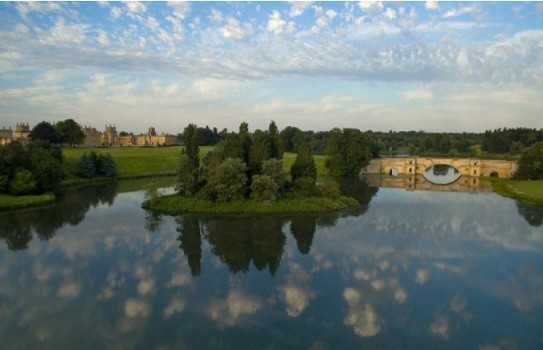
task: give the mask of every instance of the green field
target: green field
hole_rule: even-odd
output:
[[[175,147],[134,147],[112,148],[95,148],[96,153],[110,153],[116,161],[118,172],[119,179],[127,178],[146,177],[168,175],[175,175],[177,170],[177,166],[182,147],[179,146]],[[76,183],[75,167],[77,162],[85,152],[89,152],[94,149],[88,148],[76,148],[70,149],[63,149],[65,159],[64,164],[66,172],[68,176],[67,183]],[[327,176],[327,171],[324,166],[325,162],[325,156],[315,156],[318,177]],[[286,172],[290,174],[290,167],[295,160],[296,154],[292,153],[284,153],[283,165]],[[207,153],[214,148],[211,146],[202,146],[200,149],[200,159],[203,159]]]
[[[513,180],[491,179],[493,186],[493,190],[500,195],[518,200],[524,203],[534,205],[543,206],[543,180],[537,180],[533,181],[529,180]]]
[[[175,175],[180,154],[182,147],[179,146],[175,147],[134,147],[112,148],[93,148],[98,153],[110,153],[114,159],[117,165],[118,175],[120,179],[124,178],[145,177],[168,175]],[[72,179],[76,178],[75,171],[76,164],[83,154],[92,150],[91,148],[76,148],[72,149],[63,149],[65,159],[64,164],[68,179]],[[200,153],[202,157],[213,148],[210,147],[200,147]]]
[[[0,194],[0,211],[4,211],[13,210],[30,207],[53,203],[55,200],[55,196],[50,193],[40,195],[14,196],[4,194]]]

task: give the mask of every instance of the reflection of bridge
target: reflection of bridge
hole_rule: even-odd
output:
[[[439,185],[431,183],[423,176],[419,175],[395,177],[383,177],[379,175],[363,175],[362,177],[370,187],[403,188],[408,191],[432,191],[455,192],[468,192],[472,193],[483,192],[492,192],[492,187],[490,183],[486,181],[482,181],[478,178],[474,177],[461,176],[458,180],[453,183],[445,185]]]
[[[512,176],[517,168],[517,163],[513,161],[497,160],[490,160],[466,158],[437,158],[410,157],[406,158],[384,158],[371,160],[368,166],[361,169],[361,174],[417,175],[422,174],[430,167],[434,165],[448,165],[458,170],[461,176],[476,177],[487,177],[494,176],[502,178],[508,178]]]

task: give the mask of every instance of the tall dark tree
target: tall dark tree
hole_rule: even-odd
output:
[[[316,165],[311,150],[310,146],[307,144],[303,144],[298,147],[298,152],[295,160],[291,167],[291,172],[292,182],[299,178],[303,178],[305,177],[312,178],[315,182],[317,177]]]
[[[59,143],[59,136],[57,132],[53,126],[49,122],[42,121],[35,126],[29,134],[28,137],[32,140],[39,140],[48,141],[52,143]]]
[[[178,166],[178,174],[176,182],[176,189],[180,195],[191,196],[197,192],[200,180],[199,173],[200,175],[199,141],[198,130],[197,126],[193,124],[189,124],[184,131],[184,148],[181,154]]]
[[[270,147],[270,158],[282,159],[283,155],[283,150],[282,141],[278,131],[278,129],[275,122],[271,121],[269,125],[268,132]]]
[[[264,132],[260,130],[256,130],[253,134],[250,148],[249,157],[249,162],[248,164],[251,174],[252,175],[261,173],[262,166],[262,162],[268,159],[272,158],[271,141],[269,135]]]
[[[54,127],[56,131],[59,138],[59,142],[62,143],[67,144],[71,147],[77,144],[82,144],[85,139],[85,135],[80,125],[72,119],[68,119],[56,123]]]

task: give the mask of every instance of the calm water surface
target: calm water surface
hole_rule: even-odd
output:
[[[324,215],[250,216],[246,215],[214,216],[185,215],[177,217],[153,215],[139,208],[145,193],[131,182],[68,191],[61,203],[49,208],[0,216],[0,349],[128,348],[133,349],[270,348],[358,349],[362,348],[393,349],[445,348],[486,349],[543,349],[543,210],[522,205],[491,193],[411,191],[394,188],[373,188],[358,180],[342,182],[342,189],[362,201],[361,209]]]

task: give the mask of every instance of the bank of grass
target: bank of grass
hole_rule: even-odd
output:
[[[39,195],[15,196],[4,194],[0,194],[0,211],[5,211],[16,210],[24,208],[39,206],[53,203],[55,200],[54,194],[50,193]]]
[[[175,175],[182,146],[175,147],[123,147],[101,148],[83,148],[63,149],[65,159],[64,164],[67,175],[67,180],[76,179],[75,168],[78,161],[85,152],[88,153],[93,150],[98,153],[110,153],[117,164],[118,178],[122,179],[171,175]],[[202,158],[212,147],[200,147],[200,153]]]
[[[104,182],[106,180],[98,178],[89,180],[78,178],[75,173],[76,164],[84,153],[88,153],[93,150],[98,153],[110,153],[115,161],[117,166],[118,174],[118,179],[129,179],[164,176],[176,176],[178,161],[183,146],[177,146],[175,147],[133,147],[91,148],[69,148],[63,149],[64,157],[64,166],[67,177],[62,185],[69,186],[96,183]],[[318,177],[324,177],[329,175],[325,167],[325,156],[319,155],[314,156],[316,164]],[[290,168],[296,157],[296,153],[284,153],[283,160],[283,167],[286,172],[290,174]],[[203,160],[207,153],[213,150],[213,146],[200,146],[200,159]]]
[[[193,197],[195,198],[182,197],[175,193],[174,194],[163,196],[150,200],[146,200],[142,205],[143,208],[166,214],[178,214],[187,212],[196,213],[286,213],[319,212],[339,210],[360,206],[354,198],[344,196],[340,196],[336,198],[322,197],[296,197],[282,198],[274,202],[262,202],[251,200],[238,200],[227,202],[214,202],[204,198]]]
[[[543,206],[543,180],[514,180],[490,178],[494,192],[506,197],[518,200],[522,203],[539,206]]]

